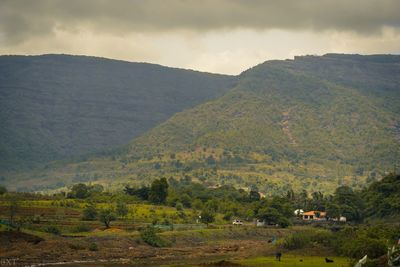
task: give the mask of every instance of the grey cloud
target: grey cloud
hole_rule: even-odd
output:
[[[232,0],[123,0],[116,1],[94,0],[0,0],[0,33],[3,37],[3,43],[10,44],[22,42],[32,37],[38,37],[52,35],[57,28],[69,31],[84,29],[99,33],[121,35],[133,32],[151,32],[181,30],[194,31],[198,32],[224,29],[247,28],[264,30],[269,29],[307,30],[320,31],[327,30],[350,31],[362,34],[370,34],[379,33],[383,26],[400,28],[400,1],[396,0]]]

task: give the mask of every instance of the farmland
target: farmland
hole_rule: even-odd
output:
[[[347,187],[339,187],[333,196],[326,196],[315,191],[311,197],[290,192],[285,196],[270,198],[261,198],[258,192],[239,190],[232,187],[207,188],[188,179],[178,183],[172,179],[154,180],[151,186],[133,187],[127,185],[123,191],[106,191],[99,185],[76,184],[67,192],[50,195],[35,193],[8,192],[3,189],[0,195],[0,260],[14,259],[18,266],[52,266],[61,264],[67,266],[108,266],[113,263],[122,266],[317,266],[349,266],[366,254],[372,266],[379,266],[380,262],[386,262],[388,248],[397,242],[400,232],[396,202],[391,201],[397,195],[400,176],[391,174],[362,191],[353,191]],[[293,215],[294,208],[301,205],[309,210],[323,209],[332,216],[338,211],[346,215],[350,222],[325,221],[306,222]],[[274,259],[277,252],[283,253],[281,261]],[[256,227],[256,220],[263,220],[265,224]],[[333,259],[333,263],[325,263],[325,258]],[[232,225],[233,219],[243,223]],[[382,191],[389,188],[390,192]]]

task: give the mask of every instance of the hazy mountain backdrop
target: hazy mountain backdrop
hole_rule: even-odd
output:
[[[135,63],[91,57],[60,55],[46,55],[42,56],[0,56],[0,169],[23,168],[40,162],[78,155],[124,144],[165,120],[176,112],[219,96],[232,86],[235,78],[230,76],[204,73],[194,71],[170,68],[146,63]]]
[[[339,183],[359,187],[378,178],[382,172],[392,170],[398,164],[400,128],[400,56],[383,55],[369,56],[329,54],[324,56],[308,56],[282,61],[268,61],[244,72],[237,77],[220,76],[165,68],[153,65],[118,62],[101,59],[54,56],[35,58],[3,57],[2,69],[13,60],[27,68],[12,79],[2,73],[2,114],[2,134],[7,140],[1,149],[12,155],[35,155],[36,151],[50,151],[42,157],[47,160],[50,155],[70,155],[126,142],[130,135],[133,140],[120,149],[70,162],[56,162],[34,171],[2,171],[3,184],[22,190],[54,189],[78,182],[97,182],[113,187],[121,186],[126,183],[137,184],[146,183],[157,177],[170,177],[190,179],[212,186],[231,184],[240,187],[257,187],[261,193],[274,194],[290,189],[309,189],[332,192]],[[46,104],[49,124],[41,123],[43,117],[42,104]],[[24,139],[41,144],[36,149],[26,148]],[[27,66],[24,60],[40,60],[39,67]],[[70,111],[53,111],[64,104],[69,104]],[[57,125],[60,130],[56,132],[68,137],[56,135],[48,129]],[[152,126],[156,126],[137,138],[133,138]],[[20,113],[21,107],[29,107],[28,112]],[[55,93],[51,91],[56,85],[61,86]],[[66,119],[66,124],[59,120],[59,115]],[[11,79],[16,86],[7,86]],[[136,82],[148,87],[133,86]],[[165,122],[164,118],[178,112]],[[42,147],[43,143],[56,149]],[[178,107],[176,99],[183,99]]]

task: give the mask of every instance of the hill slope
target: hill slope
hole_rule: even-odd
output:
[[[134,63],[91,57],[59,55],[46,55],[42,56],[0,56],[0,169],[21,168],[34,163],[74,156],[124,144],[170,117],[174,113],[219,96],[229,88],[234,81],[234,77],[164,67],[157,65],[141,63]]]
[[[16,188],[34,184],[36,189],[54,188],[77,182],[95,181],[111,186],[120,186],[126,182],[139,184],[161,176],[191,179],[213,186],[232,184],[239,187],[256,187],[265,194],[282,193],[291,188],[296,190],[305,189],[315,191],[332,192],[338,184],[347,184],[357,188],[363,186],[365,181],[373,181],[381,171],[391,170],[398,159],[399,144],[400,56],[366,56],[329,54],[321,57],[299,57],[294,60],[265,62],[241,74],[235,87],[220,97],[174,115],[168,120],[132,141],[126,150],[108,157],[94,157],[83,162],[68,164],[54,164],[33,173],[6,174]]]
[[[282,156],[294,160],[310,157],[338,160],[350,163],[370,163],[371,157],[378,160],[377,164],[393,164],[395,142],[398,137],[400,105],[400,56],[387,57],[388,61],[374,60],[374,57],[351,57],[328,55],[323,57],[306,57],[293,61],[275,61],[267,62],[251,69],[242,74],[236,87],[222,97],[175,115],[169,120],[133,142],[131,148],[131,153],[136,154],[174,152],[202,147],[221,148],[241,152],[257,152]]]

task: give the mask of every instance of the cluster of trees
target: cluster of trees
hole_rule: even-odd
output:
[[[392,173],[385,176],[382,180],[373,182],[371,185],[359,191],[355,191],[351,188],[347,186],[341,186],[336,189],[333,195],[328,195],[324,196],[321,192],[313,192],[310,199],[306,191],[296,194],[292,191],[288,191],[287,198],[291,200],[295,208],[301,208],[307,210],[313,210],[326,211],[328,217],[337,217],[341,215],[352,221],[359,222],[368,217],[378,217],[382,218],[386,216],[400,215],[400,200],[398,196],[400,193],[400,175]]]
[[[85,199],[90,197],[96,194],[98,194],[102,193],[104,189],[102,185],[98,184],[91,185],[87,185],[83,183],[80,183],[73,185],[70,191],[67,195],[68,198]]]
[[[82,219],[90,221],[98,219],[99,221],[103,223],[106,228],[109,228],[112,221],[116,220],[118,217],[122,218],[126,216],[129,212],[128,207],[125,202],[121,201],[118,201],[115,206],[115,207],[112,206],[105,208],[98,209],[95,204],[91,202],[87,204],[84,210],[83,211],[83,215]]]
[[[292,207],[289,201],[285,198],[275,198],[272,200],[261,200],[260,194],[254,189],[248,192],[243,189],[237,189],[232,186],[226,185],[216,188],[209,188],[201,184],[192,182],[190,178],[186,176],[179,181],[173,178],[169,178],[168,181],[164,178],[154,180],[150,187],[135,188],[126,186],[124,192],[129,195],[134,196],[142,200],[146,200],[156,204],[163,204],[175,207],[180,210],[184,208],[191,208],[198,212],[200,221],[206,224],[214,222],[217,213],[223,214],[223,218],[228,221],[235,217],[251,220],[255,217],[276,224],[280,224],[284,226],[290,225],[289,219],[292,213]],[[277,219],[273,218],[275,215]]]
[[[295,209],[326,211],[328,217],[337,218],[340,216],[345,216],[348,220],[355,221],[359,221],[363,219],[364,202],[362,198],[362,193],[354,191],[353,189],[347,186],[340,186],[335,191],[333,195],[325,195],[320,192],[314,192],[309,195],[307,191],[304,190],[296,195],[292,190],[287,192],[286,198],[290,200]]]
[[[400,214],[400,201],[398,197],[400,190],[400,175],[389,174],[380,181],[375,182],[363,190],[355,191],[347,186],[341,186],[337,188],[333,195],[324,195],[320,192],[314,192],[310,194],[304,190],[298,193],[290,189],[284,196],[269,198],[261,198],[255,187],[250,192],[227,185],[216,188],[209,188],[204,185],[192,182],[191,177],[185,176],[179,181],[173,178],[163,178],[154,180],[149,186],[143,186],[138,188],[127,186],[124,189],[125,196],[132,196],[138,201],[148,202],[159,205],[166,205],[174,207],[181,211],[185,208],[191,208],[198,214],[201,221],[207,224],[214,222],[216,213],[223,214],[223,218],[228,221],[234,218],[240,218],[246,220],[252,220],[256,218],[270,224],[277,224],[285,227],[290,225],[294,209],[326,211],[328,217],[334,217],[345,216],[349,221],[360,222],[367,217],[379,217]],[[84,218],[91,220],[98,218],[108,227],[110,222],[118,216],[123,218],[128,212],[125,201],[121,200],[111,209],[98,211],[93,204],[88,204],[84,212]],[[75,184],[67,195],[70,198],[85,198],[89,199],[102,194],[103,188],[98,185]]]
[[[160,178],[162,179],[157,179],[153,181],[150,187],[145,186],[140,188],[135,188],[127,186],[125,187],[124,192],[129,195],[135,196],[142,200],[148,200],[153,203],[156,204],[166,204],[166,200],[168,195],[168,190],[169,186],[167,181],[166,178]]]
[[[283,243],[284,248],[291,250],[294,249],[300,249],[308,247],[313,247],[317,244],[328,248],[334,251],[339,255],[355,259],[359,259],[368,254],[369,263],[364,266],[387,266],[376,264],[380,261],[377,259],[388,253],[388,244],[390,246],[397,243],[400,233],[400,229],[397,225],[382,224],[378,224],[373,226],[364,226],[352,227],[348,226],[334,232],[327,229],[310,229],[294,232],[284,238]]]

